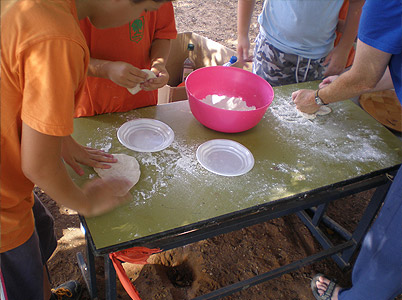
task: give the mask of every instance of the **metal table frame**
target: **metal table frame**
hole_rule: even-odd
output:
[[[106,299],[116,299],[116,273],[108,254],[117,251],[137,246],[162,249],[164,251],[182,246],[222,234],[227,233],[270,220],[292,214],[297,214],[323,248],[320,252],[270,271],[211,292],[198,297],[193,300],[210,299],[218,299],[229,295],[274,278],[330,256],[335,260],[339,267],[343,269],[348,267],[353,256],[358,250],[364,237],[381,206],[391,183],[390,176],[397,170],[398,166],[394,166],[342,182],[260,205],[200,222],[192,224],[106,248],[96,249],[90,233],[85,230],[87,249],[86,253],[87,263],[81,253],[77,254],[78,263],[82,272],[92,299],[98,299],[97,294],[95,264],[95,256],[103,256],[105,261],[105,283]],[[355,230],[351,233],[325,215],[329,203],[338,199],[367,190],[376,188],[376,189]],[[319,227],[321,223],[335,231],[345,241],[338,245],[334,245]],[[85,218],[79,216],[84,229],[87,228]]]

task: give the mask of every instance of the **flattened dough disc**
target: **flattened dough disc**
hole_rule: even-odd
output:
[[[111,168],[108,169],[94,168],[95,172],[103,179],[110,178],[122,178],[129,181],[130,183],[124,191],[122,191],[122,195],[125,195],[138,181],[140,177],[140,168],[138,162],[134,157],[124,154],[112,154],[118,161],[115,163],[110,163]]]
[[[299,112],[304,118],[311,119],[315,119],[317,115],[326,115],[332,112],[332,109],[330,107],[326,106],[321,106],[319,110],[316,112],[312,114],[310,114],[304,113],[299,111]]]

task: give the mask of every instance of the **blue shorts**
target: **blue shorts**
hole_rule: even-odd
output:
[[[35,196],[33,210],[35,218],[35,230],[32,236],[23,244],[16,248],[0,254],[2,282],[2,286],[5,290],[8,300],[43,300],[44,296],[43,285],[43,268],[50,257],[56,248],[57,244],[57,240],[54,231],[54,220],[50,213],[43,205],[39,199]]]

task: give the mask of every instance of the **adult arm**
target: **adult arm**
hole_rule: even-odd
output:
[[[354,63],[351,69],[338,77],[334,82],[319,90],[319,97],[327,104],[352,98],[358,96],[363,93],[368,92],[374,89],[383,77],[384,82],[379,83],[385,87],[392,86],[392,82],[390,76],[384,76],[391,57],[391,54],[382,51],[368,45],[358,39],[357,50]],[[320,108],[315,102],[315,90],[300,90],[292,93],[292,98],[299,110],[306,113],[314,113]]]
[[[350,50],[353,46],[353,44],[356,38],[360,19],[361,12],[365,1],[363,0],[349,0],[349,7],[348,11],[343,28],[343,32],[338,44],[330,53],[326,58],[323,64],[328,66],[324,76],[327,76],[339,74],[344,71],[347,61]]]
[[[380,91],[388,89],[393,89],[394,87],[392,83],[392,79],[390,73],[389,67],[388,66],[383,76],[374,88],[367,91],[365,92],[371,92]],[[326,78],[319,84],[319,88],[321,89],[330,84],[334,81],[339,77],[338,75],[334,75]]]
[[[61,158],[61,153],[63,137],[52,136],[43,134],[35,130],[23,123],[22,127],[21,148],[21,155],[22,169],[26,177],[39,186],[53,199],[60,204],[75,210],[79,213],[85,216],[92,216],[101,214],[107,212],[128,199],[127,195],[121,196],[117,196],[120,188],[125,186],[127,182],[115,179],[110,181],[100,180],[95,180],[91,181],[82,189],[75,185],[69,176]]]
[[[246,61],[251,61],[251,57],[249,54],[250,46],[249,35],[249,31],[251,20],[252,14],[254,10],[255,4],[255,0],[238,0],[238,10],[237,31],[238,35],[237,46],[237,51],[240,64]]]

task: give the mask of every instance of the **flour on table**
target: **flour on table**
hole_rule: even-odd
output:
[[[122,195],[125,195],[138,181],[140,177],[140,169],[139,165],[137,161],[134,157],[124,154],[114,154],[113,156],[117,159],[117,163],[110,163],[111,168],[107,169],[95,168],[94,169],[99,176],[104,179],[111,178],[121,178],[126,180],[130,183],[124,191],[122,189]]]
[[[240,97],[230,97],[222,95],[218,95],[214,94],[212,95],[207,95],[202,101],[207,104],[215,107],[227,110],[241,111],[245,111],[256,110],[256,107],[254,106],[249,107],[245,101]]]
[[[332,112],[331,108],[327,106],[321,106],[319,110],[313,114],[307,114],[302,112],[297,109],[295,103],[291,100],[283,98],[277,100],[276,105],[271,106],[270,109],[278,118],[287,122],[306,123],[311,123],[310,120],[315,119],[317,115],[324,115],[328,114]]]
[[[298,111],[304,118],[309,119],[315,119],[317,115],[326,115],[332,112],[332,109],[330,107],[326,106],[321,106],[318,111],[312,114],[305,113],[298,110]]]
[[[156,78],[156,75],[150,70],[146,69],[142,69],[141,71],[147,74],[147,80],[149,79]],[[132,88],[127,88],[130,93],[134,95],[134,94],[138,93],[141,89],[140,84],[138,84]]]

